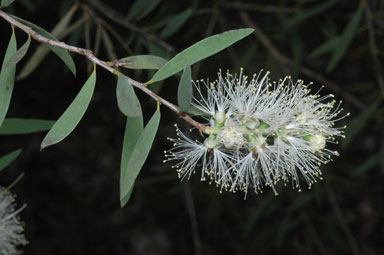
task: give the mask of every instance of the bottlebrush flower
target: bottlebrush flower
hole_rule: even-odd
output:
[[[339,154],[327,148],[327,143],[335,143],[335,136],[343,136],[341,129],[334,127],[335,122],[344,117],[336,118],[342,110],[331,95],[321,97],[316,93],[312,95],[308,86],[301,79],[294,83],[289,76],[277,82],[270,81],[268,72],[264,74],[255,74],[249,82],[242,70],[238,76],[227,73],[225,77],[219,72],[217,81],[209,83],[202,80],[193,83],[197,91],[197,96],[193,98],[192,106],[202,112],[201,116],[206,120],[207,129],[205,140],[201,142],[192,140],[186,136],[177,128],[178,139],[170,138],[175,147],[165,152],[166,161],[179,161],[175,165],[179,174],[180,178],[190,177],[196,170],[201,169],[201,179],[205,180],[207,176],[222,189],[234,192],[241,190],[246,193],[251,188],[257,193],[262,192],[263,186],[270,186],[277,195],[275,185],[280,181],[291,183],[292,187],[301,191],[299,179],[304,177],[310,189],[312,184],[321,178],[320,166],[331,161],[331,157]]]
[[[18,220],[17,216],[24,207],[21,208],[15,211],[15,205],[13,196],[10,192],[0,187],[0,254],[9,255],[18,254],[18,246],[27,244],[27,241],[22,233],[24,229],[22,223]]]

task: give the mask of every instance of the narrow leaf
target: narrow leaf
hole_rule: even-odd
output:
[[[131,156],[132,152],[139,137],[143,130],[143,116],[140,112],[140,117],[136,118],[127,118],[125,129],[123,144],[121,159],[120,180],[120,187],[122,187],[124,175],[125,177],[127,173],[128,162]],[[131,195],[133,188],[133,184],[130,190],[127,195],[120,199],[121,207],[123,207],[127,203]]]
[[[133,150],[127,165],[126,173],[123,178],[120,193],[120,198],[121,200],[128,195],[133,186],[138,175],[148,155],[157,131],[160,120],[160,110],[158,105],[158,108],[154,114],[151,118],[141,134],[138,139]],[[123,207],[126,204],[122,204]]]
[[[185,68],[179,83],[177,99],[178,99],[179,109],[182,112],[187,112],[189,108],[192,101],[192,92],[193,94],[191,79],[191,68],[189,64]]]
[[[3,124],[0,129],[0,135],[5,135],[24,134],[37,132],[49,130],[53,125],[55,121],[48,120],[30,119],[24,119],[8,118],[4,120]]]
[[[58,36],[65,31],[69,24],[74,14],[77,9],[78,5],[78,3],[77,3],[73,5],[61,19],[52,30],[51,33],[52,35],[56,37]]]
[[[153,1],[154,0],[136,0],[133,4],[129,11],[127,15],[127,18],[131,19],[137,16],[145,10]]]
[[[4,120],[9,107],[10,102],[13,89],[16,69],[16,65],[10,66],[6,66],[11,57],[16,53],[17,47],[16,39],[15,34],[12,28],[12,34],[5,54],[0,73],[0,128]]]
[[[256,224],[263,216],[266,212],[267,212],[268,208],[272,207],[275,204],[273,203],[274,195],[271,193],[269,193],[264,199],[260,201],[259,205],[257,206],[248,218],[247,222],[245,226],[245,233],[248,234],[250,233],[252,229],[256,226]]]
[[[337,46],[341,37],[340,36],[336,36],[331,38],[319,46],[311,52],[309,56],[310,58],[314,57],[319,56],[327,52],[334,50]]]
[[[309,8],[301,11],[296,15],[285,23],[285,28],[287,28],[291,27],[308,19],[322,12],[339,2],[341,0],[331,0],[329,1],[324,1],[320,4],[312,8]]]
[[[139,117],[141,114],[141,110],[139,102],[137,97],[132,86],[129,81],[128,77],[122,74],[121,73],[118,77],[118,81],[116,91],[117,100],[118,106],[121,112],[128,117],[135,118]]]
[[[170,18],[167,24],[160,34],[160,36],[158,36],[162,39],[165,39],[172,35],[180,29],[192,14],[192,9],[190,8]]]
[[[0,172],[10,164],[18,157],[22,150],[20,149],[17,150],[12,152],[5,155],[1,157],[0,158]]]
[[[94,70],[74,100],[71,104],[62,115],[56,122],[48,133],[45,137],[41,145],[41,150],[49,146],[57,143],[61,141],[69,135],[75,128],[85,113],[88,106],[91,100],[95,86],[96,80],[96,69],[94,66]]]
[[[48,45],[46,45],[49,49],[55,53],[67,66],[73,74],[74,75],[76,75],[76,68],[72,58],[67,50],[65,50],[61,48],[55,47]],[[18,21],[30,27],[37,33],[49,39],[56,41],[58,41],[58,39],[53,35],[48,32],[42,28],[34,24],[13,15],[9,15],[11,16]]]
[[[373,168],[375,166],[381,162],[379,161],[383,159],[382,158],[380,154],[376,154],[371,156],[360,165],[358,167],[354,168],[352,176],[359,176],[363,174],[368,170]]]
[[[380,98],[379,100],[377,100],[373,103],[358,116],[349,122],[345,130],[345,134],[346,138],[342,140],[341,145],[341,147],[345,149],[363,129],[367,123],[369,119],[371,119],[377,111],[378,107],[380,106],[381,100]]]
[[[20,174],[11,184],[7,186],[6,190],[11,190],[24,176],[24,172]]]
[[[337,46],[334,50],[326,70],[326,72],[330,72],[331,71],[335,68],[342,58],[357,32],[359,26],[363,11],[363,7],[360,7],[355,13],[346,27],[343,32],[343,33],[338,41],[338,45]]]
[[[223,33],[214,35],[198,42],[189,47],[178,54],[168,62],[159,70],[155,74],[152,78],[148,83],[151,83],[159,81],[169,77],[184,69],[187,64],[191,65],[201,60],[219,52],[252,33],[255,30],[248,28],[246,29],[241,29],[228,31]]]
[[[2,0],[1,3],[1,7],[3,8],[8,6],[14,2],[16,0]]]
[[[157,56],[149,55],[138,55],[136,56],[132,56],[124,58],[110,62],[107,63],[109,64],[118,67],[122,67],[132,69],[159,69],[167,63],[167,60],[163,58]]]
[[[29,34],[27,40],[17,51],[10,59],[7,64],[7,66],[10,66],[15,65],[24,57],[27,52],[28,49],[30,45],[31,40],[31,36]]]

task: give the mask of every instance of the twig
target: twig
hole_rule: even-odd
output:
[[[336,215],[336,217],[340,224],[341,228],[345,235],[350,246],[352,250],[352,255],[356,255],[360,254],[359,251],[356,241],[347,223],[346,222],[342,212],[334,194],[333,190],[328,181],[325,184],[326,192],[330,201],[332,207]]]
[[[49,39],[36,33],[32,28],[21,23],[11,17],[6,13],[0,9],[0,16],[13,26],[17,27],[26,33],[31,35],[31,37],[37,41],[56,47],[65,49],[71,52],[75,52],[76,53],[84,56],[93,63],[101,67],[114,74],[120,73],[114,68],[108,65],[106,62],[99,59],[95,56],[91,50],[86,49],[73,46],[66,44],[66,43]],[[200,132],[204,132],[210,129],[210,128],[194,120],[187,114],[179,111],[177,106],[164,99],[149,89],[141,83],[132,79],[128,77],[130,84],[135,87],[139,89],[154,99],[167,107],[179,115],[183,119],[193,126],[197,128]]]
[[[192,194],[189,182],[184,182],[184,187],[186,202],[188,212],[191,224],[192,232],[193,236],[193,240],[195,248],[195,254],[198,255],[203,255],[202,250],[201,241],[198,229],[198,225],[196,216],[196,212],[193,200],[193,194]]]
[[[260,29],[256,24],[252,22],[247,13],[241,10],[240,14],[241,18],[246,25],[254,29],[254,34],[267,49],[274,58],[278,61],[289,66],[293,66],[294,62],[286,56],[282,55],[267,37]],[[328,80],[320,74],[319,74],[312,70],[308,68],[301,66],[299,69],[300,72],[311,78],[312,78],[325,85],[333,91],[338,94],[339,94],[348,101],[355,105],[358,109],[364,109],[365,106],[358,98],[351,94],[342,90],[338,85]]]
[[[124,27],[129,29],[134,32],[137,33],[145,38],[150,41],[152,41],[158,44],[162,47],[171,52],[174,52],[175,50],[171,45],[153,35],[146,32],[142,30],[133,24],[127,21],[124,16],[112,9],[108,6],[101,2],[97,0],[87,0],[87,2],[100,12],[104,14],[107,17],[116,23]]]
[[[368,28],[369,44],[370,51],[372,58],[376,77],[382,96],[384,96],[384,80],[382,74],[382,67],[377,55],[378,55],[378,50],[376,44],[375,36],[375,32],[372,23],[372,14],[370,10],[369,3],[366,3],[365,5],[366,23]]]

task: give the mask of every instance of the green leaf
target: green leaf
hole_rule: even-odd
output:
[[[72,58],[67,50],[65,50],[61,48],[55,47],[48,45],[46,45],[49,49],[53,51],[67,66],[73,74],[74,75],[76,75],[76,68]],[[13,15],[9,15],[18,21],[30,27],[37,33],[49,39],[54,41],[58,41],[58,39],[53,35],[48,32],[42,28],[34,24]]]
[[[314,196],[313,197],[313,193],[300,193],[296,199],[295,200],[289,208],[288,206],[287,212],[291,213],[301,208],[306,205],[313,200]]]
[[[257,206],[248,219],[245,229],[245,233],[249,234],[249,232],[253,229],[256,224],[262,217],[264,215],[268,208],[274,205],[273,200],[275,196],[271,193],[268,194],[268,195],[261,200],[259,205]]]
[[[22,150],[20,149],[17,150],[12,152],[5,155],[1,157],[0,158],[0,172],[10,164],[18,157]]]
[[[275,240],[277,245],[277,246],[281,246],[290,230],[294,228],[298,222],[297,223],[297,219],[293,219],[288,215],[286,216],[285,216],[283,220],[279,223],[279,227],[277,231],[277,235]]]
[[[128,117],[135,118],[139,117],[141,114],[141,109],[138,98],[137,97],[132,86],[129,81],[128,77],[122,74],[121,73],[118,77],[118,81],[116,91],[117,100],[118,106],[121,112]]]
[[[49,146],[57,143],[61,141],[69,135],[75,128],[85,113],[90,102],[92,97],[95,86],[96,80],[96,68],[94,65],[94,70],[74,100],[71,104],[62,115],[55,123],[51,129],[45,137],[41,145],[41,150]]]
[[[341,143],[341,147],[344,149],[348,147],[348,146],[354,139],[363,129],[367,123],[369,119],[373,117],[377,110],[381,102],[381,98],[377,100],[373,103],[358,116],[349,122],[345,130],[345,139],[343,139]]]
[[[1,8],[6,7],[13,3],[15,0],[2,0],[1,3],[1,7],[3,7]]]
[[[53,125],[55,121],[48,120],[30,119],[24,119],[8,118],[4,120],[3,124],[0,129],[0,135],[5,135],[24,134],[43,131],[49,130]]]
[[[368,170],[380,163],[380,160],[382,160],[382,158],[380,154],[376,154],[371,156],[360,165],[358,167],[354,168],[352,175],[355,176],[359,176],[363,174]]]
[[[188,64],[185,68],[179,83],[177,98],[178,99],[179,109],[182,112],[187,112],[189,108],[192,101],[192,95],[193,93],[191,79],[191,68]]]
[[[40,64],[45,58],[48,55],[50,48],[46,47],[46,46],[47,45],[43,44],[37,48],[24,66],[20,73],[18,74],[17,79],[20,80],[25,78],[31,74]],[[51,36],[55,37],[57,36],[56,40],[63,38],[63,36],[76,9],[77,5],[74,5],[59,22],[53,29],[51,32]]]
[[[363,7],[359,7],[344,30],[339,40],[338,41],[337,46],[334,50],[326,70],[326,72],[330,72],[331,71],[335,68],[342,58],[357,32],[362,16],[363,11]]]
[[[10,66],[15,65],[24,57],[27,52],[28,49],[30,45],[31,40],[31,36],[29,34],[27,40],[17,51],[10,59],[7,64],[7,66]]]
[[[322,12],[339,2],[341,0],[332,0],[328,1],[324,1],[320,4],[312,8],[309,8],[301,11],[296,15],[285,23],[285,27],[286,29],[304,21]]]
[[[125,175],[126,177],[127,171],[128,163],[135,145],[143,130],[143,116],[140,111],[140,117],[136,118],[127,118],[125,129],[123,144],[121,159],[120,180],[120,186],[122,189],[123,183],[123,179]],[[133,184],[130,190],[127,195],[120,199],[121,208],[127,203],[131,195],[134,186]]]
[[[188,110],[186,112],[187,114],[197,116],[202,116],[209,117],[210,115],[204,112],[203,112],[197,108],[193,106],[190,106]]]
[[[127,15],[127,16],[129,19],[133,18],[137,16],[145,10],[153,1],[154,0],[136,0],[130,9]]]
[[[7,186],[6,190],[11,190],[24,176],[24,172],[22,173],[8,186]]]
[[[3,122],[8,111],[11,98],[14,85],[14,81],[15,77],[16,67],[15,65],[11,66],[6,66],[11,57],[16,53],[17,47],[16,39],[13,27],[12,29],[12,34],[5,54],[0,73],[0,127],[2,126]]]
[[[248,28],[246,29],[241,29],[228,31],[223,33],[214,35],[198,42],[189,47],[178,54],[164,65],[161,69],[157,71],[150,81],[148,83],[156,82],[167,78],[171,76],[184,69],[187,64],[191,65],[201,60],[219,52],[252,33],[255,30]]]
[[[334,50],[337,46],[341,37],[340,36],[336,36],[331,38],[324,43],[319,46],[310,53],[309,57],[311,58],[322,55],[323,54],[329,51],[330,51]]]
[[[35,12],[36,8],[35,7],[31,2],[30,0],[18,0],[18,2],[22,5],[30,12]]]
[[[165,39],[172,35],[180,29],[192,14],[192,9],[190,8],[170,18],[167,24],[163,30],[161,32],[159,37],[162,39]]]
[[[123,201],[124,197],[128,196],[143,165],[148,155],[157,131],[160,120],[160,111],[159,104],[156,111],[147,124],[143,131],[140,135],[135,145],[131,155],[128,162],[127,167],[126,173],[123,178],[120,191],[120,200]],[[123,202],[122,206],[126,205]]]
[[[134,69],[159,69],[167,63],[167,60],[163,58],[157,56],[149,55],[135,55],[137,56],[132,56],[124,58],[110,62],[108,62],[108,64],[116,66],[120,66],[125,68]]]
[[[54,36],[58,36],[64,32],[70,23],[74,14],[78,7],[78,4],[76,3],[71,7],[61,19],[52,30],[51,33]]]

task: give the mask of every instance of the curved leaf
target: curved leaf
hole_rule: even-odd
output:
[[[150,150],[159,125],[160,119],[161,114],[160,113],[159,104],[157,110],[151,118],[141,134],[138,139],[133,150],[128,162],[127,167],[126,173],[123,178],[121,184],[120,197],[121,203],[125,197],[128,196],[131,191],[135,181],[148,155]],[[122,203],[122,207],[126,204]]]
[[[16,53],[17,47],[16,39],[15,34],[12,28],[12,34],[4,58],[0,74],[0,128],[2,125],[9,107],[10,102],[14,85],[15,74],[16,72],[16,65],[10,66],[6,66],[11,57]]]
[[[48,45],[46,45],[49,49],[53,51],[67,66],[73,74],[74,75],[76,75],[76,68],[72,58],[67,50],[65,50],[61,48],[55,47]],[[37,33],[49,39],[56,41],[58,41],[58,39],[47,31],[40,27],[32,23],[13,15],[10,15],[11,17],[24,24],[30,27]],[[21,76],[20,79],[22,78]]]
[[[246,29],[241,29],[233,30],[211,36],[194,44],[181,52],[169,61],[159,70],[155,74],[152,78],[148,83],[151,83],[159,81],[169,77],[184,69],[187,64],[191,65],[201,60],[219,52],[252,33],[255,30],[248,28]]]
[[[120,187],[122,190],[123,179],[127,172],[128,162],[131,156],[132,152],[139,137],[143,130],[143,116],[140,112],[140,117],[136,118],[127,118],[125,129],[121,159],[120,178]],[[121,208],[127,203],[129,199],[133,189],[133,184],[130,190],[127,195],[120,199]]]
[[[309,55],[310,58],[318,56],[323,54],[329,51],[331,51],[337,46],[340,39],[340,36],[336,36],[331,38],[322,44],[312,51]]]
[[[7,64],[7,66],[9,66],[16,65],[25,55],[26,54],[29,47],[30,46],[31,38],[30,34],[29,33],[27,41],[24,43],[10,59]]]
[[[88,106],[91,100],[95,86],[96,80],[96,69],[94,66],[94,70],[74,100],[71,104],[62,115],[56,122],[48,133],[45,137],[41,145],[41,150],[49,146],[57,143],[61,141],[69,135],[74,129],[78,124],[85,113]]]
[[[184,25],[184,24],[192,14],[192,12],[193,12],[191,8],[188,9],[170,18],[167,24],[163,30],[161,32],[159,37],[162,39],[165,39],[172,35]]]
[[[132,56],[113,61],[112,62],[108,62],[108,64],[118,67],[122,67],[132,69],[159,69],[167,63],[167,60],[163,58],[157,56],[151,55],[135,55],[137,56]]]
[[[121,112],[128,117],[136,118],[140,116],[141,114],[141,108],[139,102],[132,86],[129,81],[128,77],[122,74],[121,73],[118,77],[118,81],[116,91],[118,106]]]
[[[323,1],[318,5],[312,8],[305,9],[301,11],[296,15],[285,23],[285,28],[291,27],[312,17],[322,12],[336,4],[336,3],[340,1],[341,0],[332,0],[328,1]]]
[[[4,120],[3,124],[0,129],[0,135],[5,135],[24,134],[43,131],[49,130],[53,125],[56,122],[54,121],[49,120],[29,119],[8,118]]]
[[[188,64],[185,68],[179,83],[177,98],[178,99],[179,109],[182,112],[187,112],[189,108],[192,101],[192,92],[193,94],[191,79],[191,68]]]
[[[47,47],[46,48],[44,44],[40,45],[39,45],[22,69],[16,78],[19,80],[23,79],[30,75],[40,64],[43,60],[48,54],[50,50],[51,49]],[[62,39],[66,32],[67,32],[67,28],[71,19],[72,19],[73,15],[74,14],[77,7],[76,3],[63,17],[52,30],[51,33],[52,36],[57,37],[56,39],[58,40]]]
[[[20,149],[17,150],[12,152],[5,155],[1,157],[0,158],[0,172],[10,164],[18,157],[22,150]]]
[[[334,50],[326,70],[326,72],[330,72],[331,71],[335,68],[342,58],[357,32],[362,16],[363,11],[363,7],[359,7],[344,30],[343,33],[338,41],[336,48]]]
[[[151,5],[151,3],[155,0],[136,0],[133,4],[128,13],[127,16],[128,19],[134,18],[144,11],[145,11],[146,8]]]
[[[6,7],[13,3],[15,0],[2,0],[1,3],[1,7]]]

